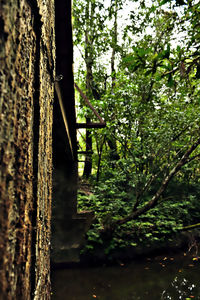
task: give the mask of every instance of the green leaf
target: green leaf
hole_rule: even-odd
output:
[[[160,2],[160,6],[161,6],[169,2],[171,2],[171,0],[164,0]]]
[[[156,81],[160,81],[162,78],[162,76],[160,75],[156,75]]]
[[[168,87],[173,87],[175,82],[174,82],[172,74],[169,74],[168,77]]]

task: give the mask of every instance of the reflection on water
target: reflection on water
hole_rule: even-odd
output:
[[[77,268],[52,271],[52,300],[89,300],[93,299],[110,300],[129,300],[133,299],[148,300],[171,299],[175,300],[182,299],[186,300],[193,299],[200,299],[200,278],[199,274],[200,268],[200,260],[194,259],[183,255],[179,256],[148,258],[144,261],[136,262],[132,262],[131,264],[108,267],[82,268]]]
[[[185,267],[182,272],[181,272],[175,276],[174,280],[169,284],[168,288],[167,288],[163,291],[161,299],[200,299],[200,280],[199,276],[200,264],[200,260],[197,265],[189,264],[189,267],[193,267],[190,270],[186,265]]]

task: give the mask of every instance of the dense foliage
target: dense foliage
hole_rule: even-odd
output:
[[[197,222],[200,214],[199,201],[199,162],[200,154],[199,150],[200,138],[199,133],[200,99],[200,4],[196,1],[109,1],[84,0],[80,1],[74,0],[74,42],[81,54],[74,78],[107,123],[104,129],[87,129],[86,137],[91,137],[89,150],[93,150],[92,158],[86,154],[86,164],[89,158],[92,164],[92,173],[86,175],[93,187],[92,193],[86,193],[80,190],[79,199],[80,209],[96,211],[96,219],[88,235],[87,249],[94,249],[102,244],[106,253],[111,253],[113,249],[141,244],[150,246],[156,241],[161,242],[171,237],[172,233],[184,226]],[[79,101],[78,113],[81,120],[85,117],[90,118],[94,117],[77,94]],[[80,147],[85,148],[84,132],[78,132]]]

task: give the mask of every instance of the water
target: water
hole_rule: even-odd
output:
[[[90,300],[94,299],[105,300],[129,300],[133,299],[148,300],[171,299],[175,300],[182,299],[186,300],[193,299],[200,299],[200,278],[199,274],[200,268],[200,259],[182,255],[172,256],[161,256],[153,258],[148,258],[143,261],[126,264],[121,263],[117,266],[107,267],[81,268],[66,269],[62,270],[57,270],[52,273],[52,300]]]

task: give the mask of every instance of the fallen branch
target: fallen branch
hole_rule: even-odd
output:
[[[195,224],[186,226],[183,227],[178,229],[178,231],[185,231],[197,228],[200,228],[200,223]]]

